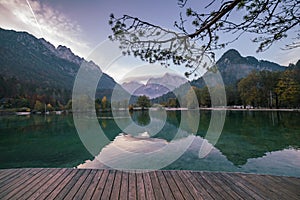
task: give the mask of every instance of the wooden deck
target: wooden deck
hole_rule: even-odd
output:
[[[70,169],[47,169],[32,168],[28,169],[12,169],[0,170],[0,199],[151,199],[168,199],[196,199],[280,199],[300,199],[300,178],[234,173],[195,172],[189,171],[156,171],[139,173],[137,172],[132,173],[112,170]]]

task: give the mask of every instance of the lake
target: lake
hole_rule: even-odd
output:
[[[225,123],[222,132],[214,146],[210,145],[210,138],[205,139],[210,123],[211,111],[200,111],[200,118],[197,122],[197,129],[190,125],[195,119],[194,111],[169,111],[160,116],[160,111],[154,111],[151,117],[146,111],[135,111],[128,118],[120,112],[119,117],[110,113],[104,113],[98,114],[98,122],[105,135],[106,140],[100,140],[98,152],[93,155],[87,150],[81,140],[82,136],[77,133],[72,115],[56,115],[0,116],[0,168],[51,167],[105,168],[110,167],[126,169],[155,169],[159,167],[165,169],[215,171],[240,172],[295,176],[300,177],[300,112],[248,111],[227,111]],[[204,144],[209,146],[208,154],[201,157],[199,151]],[[118,127],[128,126],[133,123],[137,128],[131,132]],[[87,137],[90,128],[86,127]],[[183,117],[187,123],[181,123]]]

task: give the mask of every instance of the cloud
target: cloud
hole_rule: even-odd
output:
[[[60,45],[64,45],[70,47],[73,52],[81,56],[86,56],[86,52],[90,50],[89,44],[86,43],[82,38],[83,33],[80,27],[76,22],[71,20],[66,16],[46,4],[39,1],[29,0],[0,0],[0,25],[2,28],[28,32],[39,38],[43,37],[44,38],[56,46]]]
[[[298,49],[286,50],[287,51],[283,53],[285,53],[283,59],[281,63],[282,65],[287,66],[291,63],[294,64],[298,63],[297,62],[300,58],[299,59],[300,52],[299,47]]]

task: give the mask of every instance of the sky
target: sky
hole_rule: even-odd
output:
[[[177,4],[177,0],[166,0],[162,1],[156,0],[149,1],[137,0],[87,0],[85,1],[79,0],[0,0],[0,27],[6,29],[11,29],[19,31],[25,31],[33,35],[38,38],[44,38],[55,46],[64,45],[70,48],[76,54],[89,60],[93,60],[106,72],[119,82],[123,81],[133,74],[134,69],[141,68],[149,71],[150,66],[133,58],[118,58],[110,56],[112,63],[109,68],[100,65],[103,64],[96,61],[100,55],[95,56],[96,52],[102,52],[107,53],[107,38],[112,32],[108,24],[109,16],[112,12],[116,16],[120,16],[127,14],[166,28],[176,30],[174,27],[174,21],[179,20],[179,12],[185,13],[185,8],[180,8]],[[233,48],[238,50],[242,56],[253,56],[259,59],[272,61],[286,66],[290,63],[295,63],[300,57],[300,48],[287,51],[280,49],[293,40],[288,39],[278,42],[265,52],[261,53],[256,53],[257,45],[251,42],[252,35],[244,35],[237,41],[224,49],[215,52],[217,60],[227,50]],[[188,0],[188,6],[202,10],[211,1]],[[182,74],[185,70],[183,66],[175,67],[170,69]],[[155,74],[163,73],[164,68],[155,67]],[[230,38],[232,35],[220,35],[221,38]]]

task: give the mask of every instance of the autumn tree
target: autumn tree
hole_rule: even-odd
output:
[[[53,111],[55,109],[53,107],[50,103],[46,105],[46,110],[49,111]]]
[[[259,80],[258,73],[256,72],[252,72],[246,77],[241,80],[238,84],[238,90],[244,106],[248,105],[257,106],[258,106],[258,102],[260,101],[259,96],[260,92],[259,91]]]
[[[104,96],[101,101],[102,108],[104,111],[107,107],[108,101],[107,103],[107,98],[108,97]]]
[[[296,81],[296,80],[293,75],[294,71],[288,70],[284,72],[280,78],[279,82],[278,82],[276,87],[276,91],[278,95],[278,98],[280,102],[280,105],[286,107],[299,107],[300,105],[300,83]]]
[[[42,103],[38,100],[37,99],[34,106],[34,110],[39,111],[43,111],[44,109],[44,104]]]
[[[72,100],[69,100],[65,106],[65,109],[68,110],[72,110]]]
[[[276,108],[283,107],[298,107],[300,104],[300,82],[297,81],[296,70],[292,68],[292,70],[289,69],[283,72],[272,72],[266,71],[254,72],[250,73],[247,77],[243,78],[238,84],[238,89],[239,93],[244,105],[260,106],[273,108],[271,107],[276,106]]]
[[[169,98],[168,101],[168,107],[175,108],[175,107],[179,107],[179,103],[177,98]]]
[[[224,48],[229,44],[238,40],[240,36],[246,33],[250,33],[254,37],[251,41],[258,43],[257,52],[266,51],[271,45],[280,40],[286,39],[292,31],[295,31],[296,37],[293,43],[286,45],[286,49],[296,48],[300,46],[300,35],[299,31],[300,13],[300,6],[299,1],[291,0],[230,0],[218,1],[212,0],[204,6],[205,9],[200,11],[190,7],[188,0],[178,0],[178,5],[186,11],[179,14],[179,20],[174,22],[175,31],[167,29],[159,25],[152,24],[137,17],[128,15],[124,15],[120,17],[116,17],[111,13],[109,23],[111,25],[113,33],[110,37],[111,40],[120,42],[120,47],[125,55],[132,55],[150,63],[160,63],[165,66],[169,66],[171,63],[177,65],[185,65],[187,68],[186,74],[187,76],[197,71],[198,67],[209,67],[213,66],[214,60],[214,50]],[[221,37],[226,34],[233,37]]]

